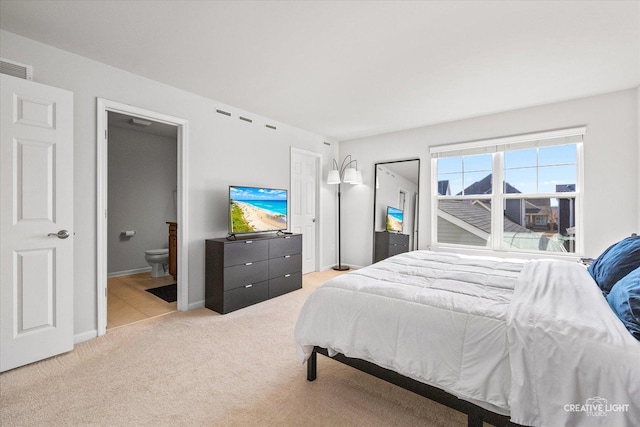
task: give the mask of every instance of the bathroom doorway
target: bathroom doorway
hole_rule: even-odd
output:
[[[98,335],[104,334],[106,330],[178,310],[185,311],[188,307],[185,237],[186,233],[186,206],[185,181],[187,121],[131,106],[98,99],[98,329]],[[169,260],[169,244],[173,260]]]
[[[177,223],[177,127],[170,125],[114,112],[107,112],[108,130],[107,235],[107,330],[177,310],[177,281],[169,272],[169,225]]]

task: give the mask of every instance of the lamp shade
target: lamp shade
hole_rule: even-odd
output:
[[[344,173],[344,182],[347,183],[356,183],[357,179],[357,172],[355,168],[347,168]]]
[[[362,184],[363,182],[362,172],[358,170],[356,172],[356,182],[355,180],[354,184]]]
[[[327,179],[327,184],[341,184],[339,171],[334,169],[329,171]]]

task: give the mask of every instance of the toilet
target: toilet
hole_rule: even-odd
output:
[[[169,249],[154,249],[150,250],[145,250],[145,259],[152,268],[151,273],[151,277],[159,277],[167,275],[169,253]]]

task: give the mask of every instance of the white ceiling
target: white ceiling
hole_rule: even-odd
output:
[[[640,86],[640,3],[636,1],[446,1],[412,2],[382,1],[282,1],[0,1],[0,28],[275,120],[340,140],[438,123]]]

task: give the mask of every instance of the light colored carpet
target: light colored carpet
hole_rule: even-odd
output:
[[[72,352],[0,374],[0,426],[65,425],[127,426],[172,425],[244,426],[248,425],[363,426],[465,426],[467,416],[322,356],[318,356],[318,379],[313,382],[306,382],[306,367],[297,361],[293,337],[294,325],[301,307],[310,292],[336,273],[331,271],[305,275],[303,289],[223,316],[204,308],[187,312],[177,312],[110,331],[105,336],[77,345]]]

